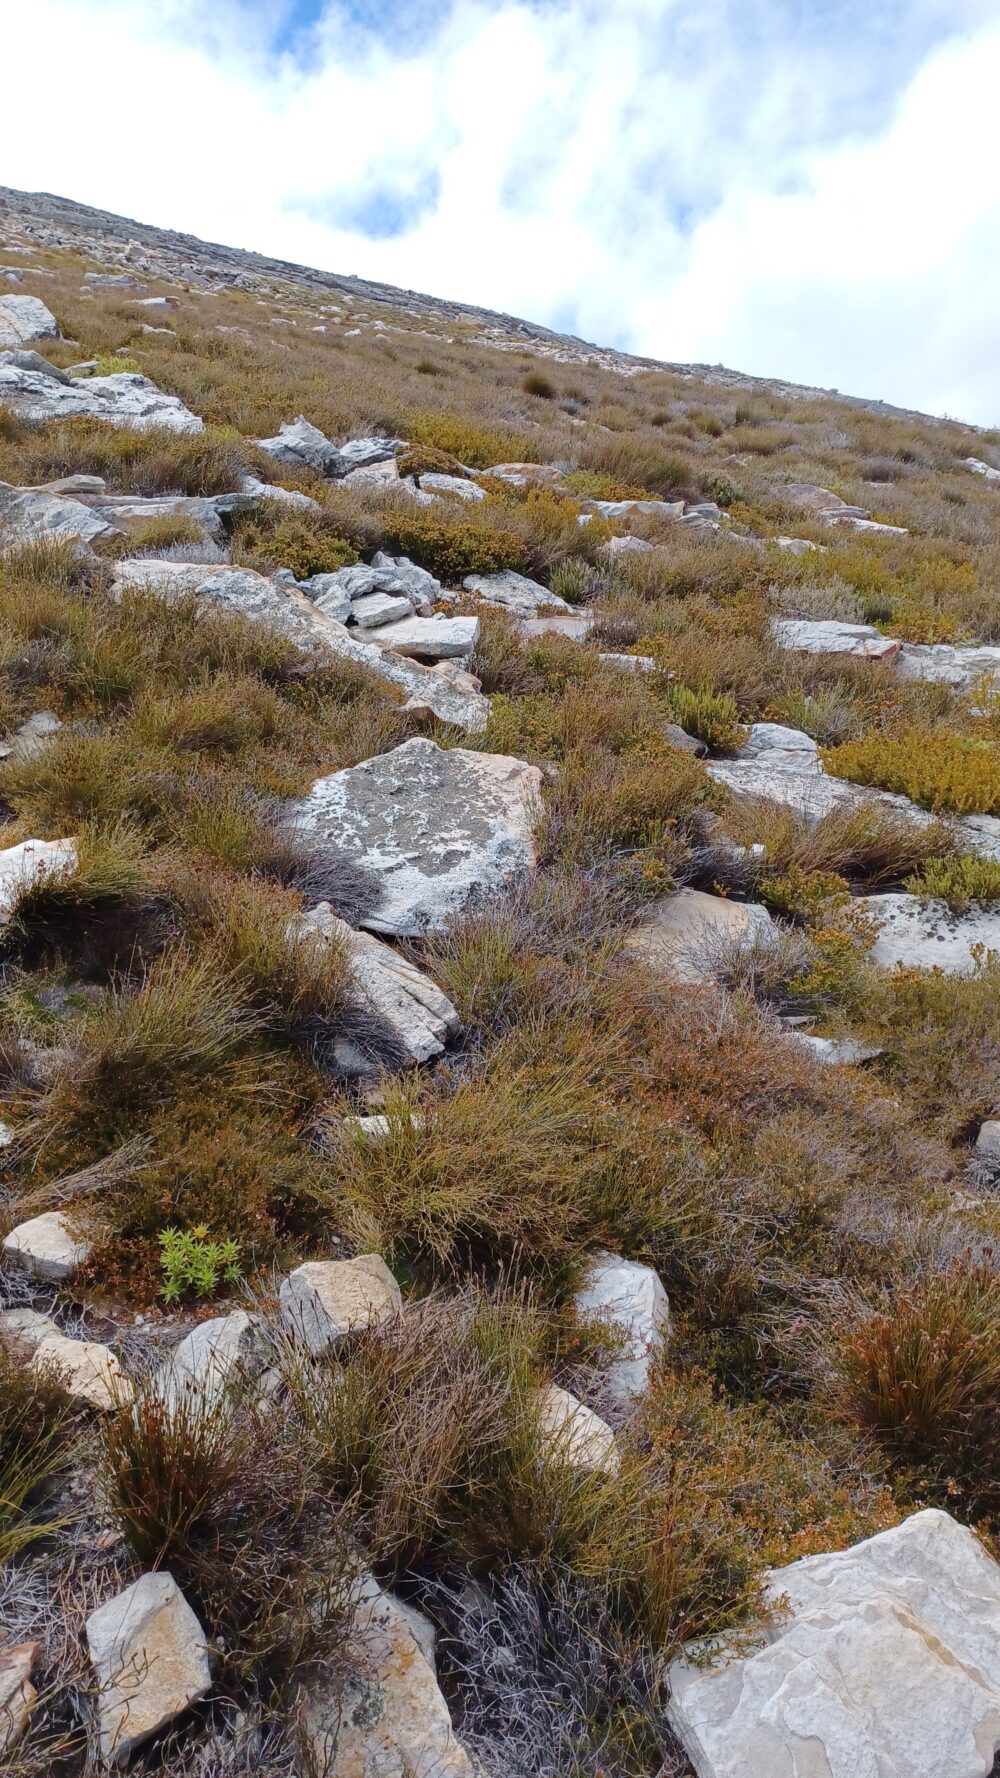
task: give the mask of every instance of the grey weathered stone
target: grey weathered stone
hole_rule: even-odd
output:
[[[447,617],[439,614],[429,618],[413,616],[390,622],[383,626],[380,639],[397,652],[417,659],[436,660],[467,657],[475,645],[479,632],[479,620],[474,616]]]
[[[974,457],[964,459],[965,466],[988,481],[1000,483],[1000,470]]]
[[[474,503],[485,500],[486,496],[485,491],[473,481],[449,474],[437,473],[425,473],[418,477],[419,486],[423,491],[446,495]]]
[[[669,1300],[659,1276],[649,1267],[603,1251],[592,1257],[574,1301],[579,1319],[611,1324],[622,1340],[611,1363],[607,1379],[610,1394],[624,1406],[646,1391],[652,1364],[665,1345],[670,1333]]]
[[[377,462],[350,470],[341,478],[347,487],[384,486],[388,484],[398,484],[400,480],[398,466],[394,457],[386,457]]]
[[[148,287],[138,281],[129,273],[115,274],[90,272],[84,274],[84,282],[97,286],[124,289],[139,292],[145,291]]]
[[[876,660],[891,659],[900,652],[901,644],[898,640],[887,638],[870,625],[845,623],[835,620],[773,619],[770,627],[779,647],[793,652],[843,654]]]
[[[58,337],[58,327],[55,318],[41,300],[35,296],[0,293],[0,348],[15,348],[34,339],[49,337]]]
[[[335,455],[327,473],[339,477],[346,476],[355,470],[367,468],[394,457],[397,450],[403,447],[405,440],[375,436],[368,436],[349,440],[343,445],[335,448]]]
[[[516,617],[530,617],[545,609],[572,611],[573,607],[565,600],[555,595],[542,585],[512,570],[483,575],[473,573],[465,577],[463,585],[466,590],[473,593],[485,603],[503,608]]]
[[[788,1039],[807,1051],[821,1064],[854,1064],[873,1059],[883,1052],[878,1046],[864,1045],[854,1038],[830,1039],[814,1034],[791,1030],[787,1034]]]
[[[985,678],[995,679],[1000,673],[1000,646],[920,645],[903,643],[896,664],[896,671],[901,678],[950,685],[958,689],[969,689]]]
[[[653,657],[617,652],[599,652],[599,659],[601,663],[626,672],[654,672],[658,670],[658,663]]]
[[[120,373],[64,383],[36,371],[22,369],[7,358],[0,358],[0,402],[22,418],[36,420],[55,420],[83,414],[143,430],[160,427],[183,434],[202,432],[205,423],[176,397],[165,394],[144,376],[136,373]]]
[[[61,1281],[71,1278],[89,1256],[93,1247],[93,1241],[73,1231],[66,1215],[61,1212],[47,1212],[17,1226],[3,1240],[4,1255],[33,1276],[52,1281]]]
[[[277,435],[257,441],[258,447],[276,461],[294,467],[308,467],[326,475],[337,456],[336,447],[318,428],[299,415],[295,421],[281,424]]]
[[[243,1310],[236,1310],[223,1317],[214,1317],[197,1325],[171,1352],[156,1377],[154,1388],[169,1409],[173,1410],[183,1403],[195,1411],[211,1412],[226,1389],[251,1364],[255,1340],[255,1327],[251,1316]]]
[[[357,598],[352,601],[351,618],[360,627],[368,630],[395,623],[412,615],[412,607],[406,595],[393,595],[378,591]]]
[[[25,719],[13,733],[9,741],[0,742],[0,759],[12,758],[18,760],[35,757],[44,750],[53,735],[59,731],[63,725],[54,713],[42,710]]]
[[[961,914],[952,913],[945,902],[902,893],[861,897],[854,905],[875,916],[881,926],[872,951],[873,960],[885,967],[937,968],[948,974],[969,975],[975,973],[979,951],[1000,953],[1000,909],[971,909]]]
[[[358,932],[334,914],[328,903],[322,903],[298,918],[296,929],[301,938],[342,944],[346,949],[355,986],[366,1005],[390,1027],[409,1062],[421,1065],[440,1053],[460,1028],[457,1010],[438,987],[407,958],[367,932]]]
[[[398,1284],[379,1254],[364,1254],[350,1260],[307,1262],[294,1270],[280,1285],[279,1298],[283,1318],[295,1336],[301,1340],[315,1356],[359,1333],[391,1321],[402,1313],[402,1299]]]
[[[663,729],[663,735],[670,745],[695,757],[702,758],[707,756],[708,749],[705,743],[696,737],[689,734],[676,723],[666,723]]]
[[[88,1616],[86,1627],[88,1649],[99,1687],[98,1709],[102,1758],[108,1765],[123,1765],[142,1744],[210,1690],[211,1674],[206,1638],[199,1621],[169,1572],[147,1573]]]
[[[30,1679],[42,1646],[37,1642],[24,1642],[0,1647],[0,1757],[11,1754],[23,1735],[38,1694]]]
[[[68,372],[53,365],[37,352],[31,349],[16,349],[3,352],[1,361],[9,363],[19,369],[32,371],[60,383],[68,384],[72,381]]]
[[[798,754],[813,758],[818,755],[818,746],[813,738],[802,731],[777,723],[753,723],[737,753],[739,759],[749,759],[769,756],[773,754],[794,755]]]
[[[714,980],[719,962],[741,948],[772,941],[777,933],[768,910],[759,904],[741,903],[686,887],[652,904],[629,939],[630,948],[657,968],[666,970],[683,983],[696,984]]]
[[[385,552],[376,552],[372,559],[372,570],[376,577],[373,584],[386,592],[405,593],[415,608],[425,605],[432,605],[440,598],[442,590],[440,581],[428,571],[419,566],[406,557],[393,557]]]
[[[250,474],[242,479],[240,491],[255,501],[268,501],[296,507],[301,511],[320,512],[319,503],[303,492],[265,483]]]
[[[454,1733],[449,1712],[427,1656],[429,1634],[414,1635],[414,1614],[381,1589],[368,1574],[358,1583],[349,1651],[352,1657],[352,1674],[339,1691],[314,1690],[307,1706],[306,1723],[312,1761],[324,1778],[474,1778],[475,1768]]]
[[[536,862],[534,827],[542,778],[538,768],[510,756],[440,748],[428,739],[413,739],[385,754],[317,781],[296,812],[303,824],[380,873],[384,886],[382,900],[364,923],[376,931],[405,935],[440,930],[484,895],[493,893]]]
[[[0,548],[20,545],[38,540],[67,541],[83,544],[118,534],[120,528],[99,512],[93,511],[76,499],[16,487],[0,482]]]
[[[976,1144],[977,1153],[982,1157],[991,1162],[1000,1162],[1000,1120],[991,1119],[983,1122],[977,1135]]]
[[[764,1633],[764,1645],[749,1654],[718,1650],[715,1665],[678,1657],[667,1669],[672,1695],[668,1714],[700,1778],[901,1778],[987,1778],[1000,1740],[1000,1571],[971,1532],[932,1508],[845,1551],[805,1558],[768,1575],[767,1591],[774,1603],[784,1599],[787,1609]]]

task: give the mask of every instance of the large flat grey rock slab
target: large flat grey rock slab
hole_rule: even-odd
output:
[[[510,570],[491,574],[470,574],[462,581],[465,590],[475,595],[484,603],[505,609],[515,617],[529,618],[544,610],[555,610],[569,613],[574,609],[566,600],[552,593],[542,585],[514,571]]]
[[[375,931],[407,936],[442,930],[455,918],[480,903],[536,863],[535,825],[543,776],[538,768],[510,756],[441,748],[428,739],[413,739],[385,754],[317,781],[295,812],[303,824],[379,873],[384,885],[382,900],[364,923]]]
[[[1000,673],[1000,647],[985,645],[922,645],[903,643],[896,664],[896,672],[901,678],[949,685],[959,690],[970,689],[986,676],[994,676]]]
[[[848,1550],[804,1559],[768,1574],[768,1597],[787,1604],[755,1652],[698,1665],[681,1656],[668,1669],[671,1720],[700,1778],[987,1778],[1000,1737],[1000,1570],[971,1532],[940,1511],[926,1510]]]
[[[49,374],[22,368],[7,359],[0,359],[0,403],[24,419],[56,420],[81,414],[140,429],[163,428],[186,435],[202,431],[205,423],[176,397],[166,394],[140,373],[123,373],[64,382]]]
[[[975,973],[978,955],[985,950],[1000,953],[1000,907],[970,910],[961,914],[952,913],[945,902],[899,893],[863,897],[855,904],[875,916],[881,925],[872,953],[874,960],[888,969],[899,966],[927,969],[936,968],[948,974],[967,976]]]
[[[78,499],[14,486],[0,482],[0,547],[16,546],[39,540],[84,544],[115,535],[120,529],[109,515],[92,510]]]
[[[893,659],[900,652],[901,642],[884,636],[872,626],[831,620],[774,619],[771,626],[773,635],[779,647],[792,652],[827,654],[843,654],[873,660]]]

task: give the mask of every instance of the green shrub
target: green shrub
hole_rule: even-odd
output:
[[[316,574],[330,572],[357,562],[358,556],[354,546],[327,526],[321,526],[310,514],[282,518],[278,522],[256,519],[242,520],[234,529],[234,559],[244,566],[266,573],[278,568],[290,569],[297,581],[307,579]]]
[[[902,794],[933,812],[978,813],[1000,813],[1000,753],[989,742],[940,729],[907,728],[893,734],[876,732],[824,752],[825,767],[834,775]]]
[[[744,739],[744,731],[739,722],[738,709],[734,698],[728,693],[716,693],[707,687],[691,689],[683,685],[671,685],[668,695],[670,710],[677,722],[689,733],[717,751],[734,751]]]
[[[221,1282],[233,1284],[240,1280],[239,1244],[233,1237],[222,1241],[210,1241],[205,1224],[188,1231],[168,1227],[159,1235],[160,1261],[165,1276],[160,1293],[166,1302],[174,1304],[189,1290],[199,1297],[213,1295]]]
[[[550,378],[540,371],[530,371],[522,379],[522,388],[526,393],[542,399],[550,400],[555,397],[556,389]]]
[[[529,566],[528,552],[520,539],[495,527],[473,520],[449,519],[418,513],[411,516],[386,515],[388,546],[396,553],[408,556],[447,585],[457,584],[469,573],[487,574],[510,569],[525,572]]]
[[[929,859],[920,871],[906,880],[903,887],[908,891],[926,898],[944,900],[954,913],[964,913],[973,905],[988,907],[1000,900],[1000,862],[994,859],[971,854],[964,854],[954,857]]]

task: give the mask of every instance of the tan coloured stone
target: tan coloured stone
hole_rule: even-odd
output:
[[[312,1353],[317,1354],[359,1332],[391,1320],[401,1313],[402,1301],[398,1283],[379,1255],[365,1254],[350,1260],[308,1262],[298,1267],[282,1283],[279,1293],[282,1315],[294,1334],[301,1338]]]
[[[207,1644],[201,1625],[172,1577],[166,1572],[148,1573],[90,1615],[86,1627],[88,1647],[98,1681],[101,1753],[107,1765],[123,1765],[132,1752],[208,1691],[211,1683]]]

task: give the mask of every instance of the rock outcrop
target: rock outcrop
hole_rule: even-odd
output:
[[[844,1552],[805,1558],[768,1575],[769,1597],[788,1604],[758,1651],[705,1666],[678,1659],[669,1668],[671,1720],[700,1778],[909,1778],[987,1778],[1000,1742],[1000,1570],[971,1533],[942,1512],[928,1509]]]
[[[326,902],[300,917],[296,931],[305,939],[344,945],[358,995],[371,1012],[388,1026],[408,1062],[421,1065],[442,1052],[448,1041],[458,1033],[460,1021],[457,1011],[439,987],[410,960],[368,932],[357,931],[336,916]],[[354,1053],[350,1039],[341,1039],[337,1046],[337,1058],[346,1073],[367,1073],[364,1057]]]
[[[58,337],[58,328],[55,318],[41,300],[35,296],[0,293],[0,348],[16,348],[36,339]]]
[[[139,429],[162,428],[184,434],[202,432],[205,423],[176,397],[166,394],[140,373],[121,372],[106,376],[66,380],[61,375],[20,368],[9,355],[0,356],[0,402],[21,418],[42,421],[86,415]]]

